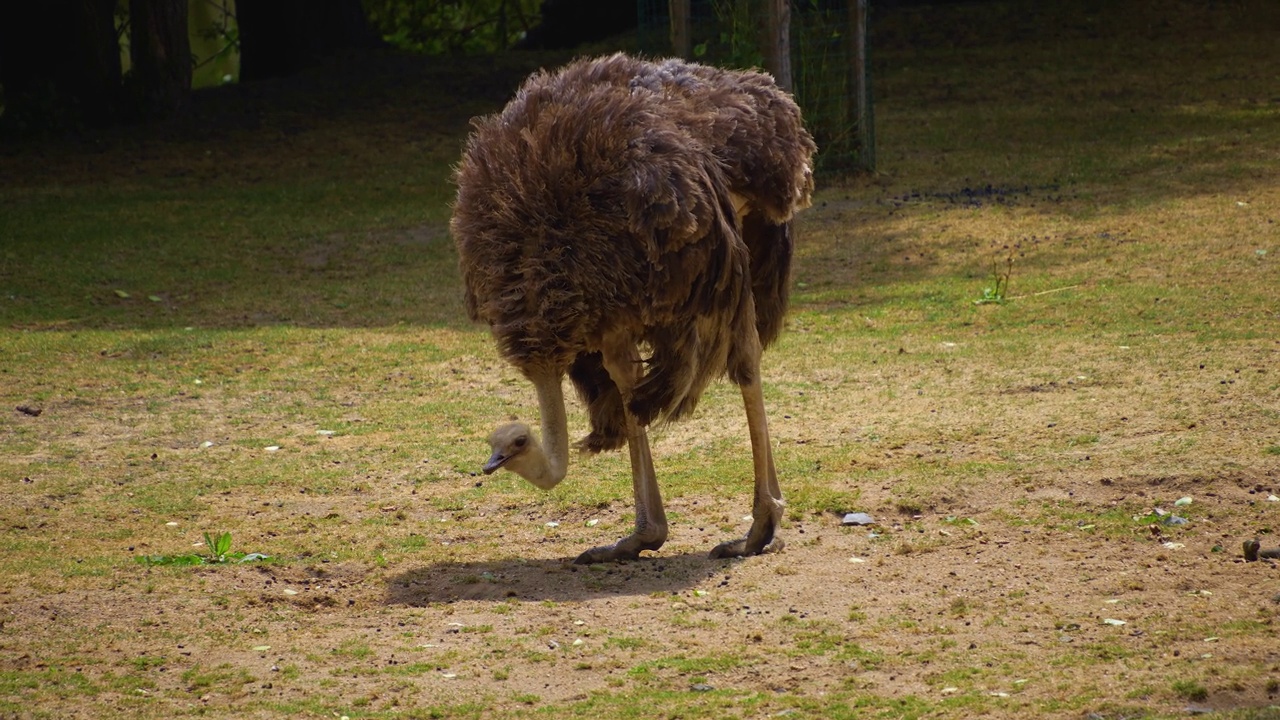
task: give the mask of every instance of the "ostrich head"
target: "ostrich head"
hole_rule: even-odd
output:
[[[522,423],[511,423],[500,426],[491,433],[488,439],[492,449],[492,454],[482,469],[486,475],[491,474],[500,468],[504,468],[519,475],[543,490],[550,490],[558,484],[559,480],[553,477],[548,460],[537,438],[528,426]]]

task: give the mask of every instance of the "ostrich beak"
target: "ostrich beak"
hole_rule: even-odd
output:
[[[490,475],[500,468],[509,460],[511,456],[504,455],[499,451],[495,450],[489,459],[483,465],[482,470],[485,475]]]

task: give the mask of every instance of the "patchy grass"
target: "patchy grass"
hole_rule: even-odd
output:
[[[581,569],[566,562],[583,548],[625,535],[633,519],[625,455],[576,459],[568,482],[545,494],[506,474],[479,476],[487,430],[503,417],[537,418],[532,388],[498,358],[483,330],[465,324],[447,224],[450,174],[471,111],[496,108],[527,68],[558,58],[505,58],[480,78],[454,66],[383,60],[377,82],[335,74],[334,96],[288,90],[277,108],[222,94],[201,107],[215,134],[152,140],[126,131],[85,147],[50,144],[7,150],[0,168],[0,608],[0,714],[23,716],[628,717],[1177,717],[1191,705],[1235,719],[1275,717],[1274,564],[1239,562],[1240,540],[1256,536],[1273,547],[1280,519],[1280,378],[1275,264],[1280,258],[1280,140],[1273,3],[1096,6],[999,3],[882,11],[875,21],[881,174],[825,184],[802,219],[789,330],[766,356],[767,403],[788,510],[780,555],[712,563],[705,551],[749,526],[750,462],[738,391],[714,385],[691,421],[652,432],[673,535],[654,559]],[[214,554],[202,535],[215,528],[270,563],[148,567],[133,558]],[[239,102],[257,118],[245,127],[212,110]],[[877,526],[840,527],[848,510],[871,512]],[[1003,302],[974,304],[990,286]],[[1157,508],[1189,520],[1168,525]]]

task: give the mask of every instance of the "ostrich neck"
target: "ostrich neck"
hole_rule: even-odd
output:
[[[562,481],[567,472],[569,447],[566,415],[561,378],[559,374],[553,373],[533,378],[539,402],[543,451],[545,458],[545,465],[536,470],[552,485]]]

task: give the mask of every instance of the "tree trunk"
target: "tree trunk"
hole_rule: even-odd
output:
[[[692,56],[691,15],[691,0],[669,0],[671,53],[675,56],[690,60]]]
[[[34,129],[48,129],[85,124],[104,125],[115,120],[119,108],[121,68],[113,14],[116,0],[40,0],[16,4],[5,11],[0,19],[0,83],[4,88],[5,103],[4,120],[6,125]]]
[[[148,117],[171,118],[182,114],[189,102],[191,91],[192,65],[189,37],[187,0],[130,0],[131,36],[130,53],[135,80],[141,93],[143,115]]]
[[[790,42],[790,0],[767,0],[768,8],[765,44],[765,60],[767,68],[774,77],[779,87],[788,91],[792,91],[792,76]]]
[[[293,74],[345,49],[372,46],[376,42],[367,22],[360,0],[240,0],[237,4],[237,21],[240,33],[240,79],[244,82]]]
[[[852,52],[853,59],[851,71],[853,81],[851,90],[853,115],[851,119],[856,128],[858,140],[858,165],[865,171],[872,172],[875,168],[875,146],[873,106],[867,41],[868,31],[868,0],[851,0],[850,5]]]

